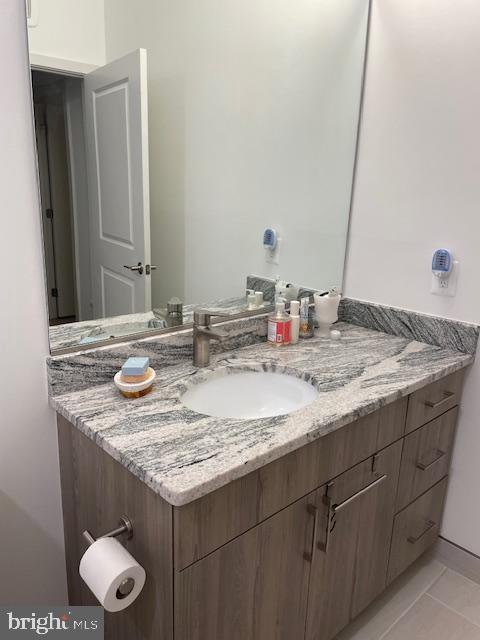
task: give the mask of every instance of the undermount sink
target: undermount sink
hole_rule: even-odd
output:
[[[250,419],[285,415],[311,404],[318,396],[318,392],[313,385],[291,374],[257,371],[240,371],[232,373],[227,371],[215,374],[200,383],[195,384],[184,393],[181,400],[184,405],[193,411],[215,417]]]

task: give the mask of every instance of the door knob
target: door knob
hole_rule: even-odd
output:
[[[151,271],[156,270],[157,268],[157,266],[148,264],[146,266],[145,264],[145,269],[146,275],[150,275]]]
[[[137,262],[139,263],[136,265],[131,266],[127,265],[122,265],[125,267],[123,268],[129,269],[129,270],[138,272],[139,275],[142,275],[144,270],[144,268],[141,262]]]

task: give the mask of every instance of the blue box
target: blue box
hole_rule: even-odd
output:
[[[128,376],[139,376],[144,374],[147,370],[149,366],[149,357],[129,357],[125,362],[122,367],[122,374]]]

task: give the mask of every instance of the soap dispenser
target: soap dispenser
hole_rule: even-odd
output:
[[[285,302],[276,302],[275,306],[275,310],[268,318],[268,342],[276,346],[282,346],[290,343],[290,337],[291,319],[285,310]]]

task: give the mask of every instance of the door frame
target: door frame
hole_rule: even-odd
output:
[[[86,163],[85,146],[78,148],[73,153],[73,145],[74,129],[80,129],[84,141],[85,137],[84,124],[83,78],[91,71],[99,67],[73,61],[32,54],[30,66],[31,71],[36,71],[56,74],[61,77],[78,81],[81,103],[75,107],[66,97],[71,90],[66,84],[64,96],[65,133],[67,145],[67,167],[72,218],[72,244],[74,264],[75,284],[75,304],[77,321],[92,320],[90,257],[89,240],[86,246],[88,250],[88,269],[79,258],[85,250],[79,246],[79,241],[82,216],[81,212],[85,210],[84,198],[86,198],[88,208],[88,187],[86,175]],[[87,216],[87,233],[89,216]]]
[[[56,73],[60,75],[78,77],[82,78],[92,71],[96,70],[99,66],[76,61],[59,58],[38,54],[30,53],[30,66],[32,70],[41,71],[52,73]]]

